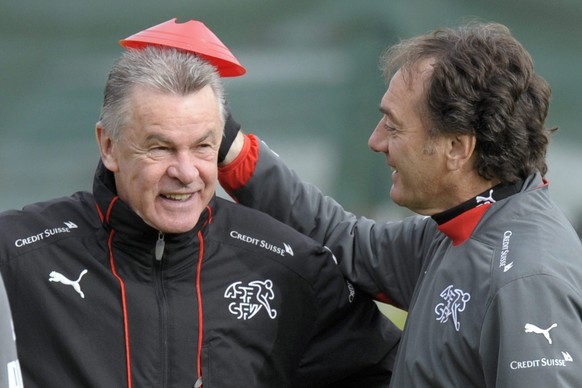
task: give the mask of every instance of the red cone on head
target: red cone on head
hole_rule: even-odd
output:
[[[246,69],[241,65],[237,59],[224,44],[220,41],[218,37],[200,21],[192,20],[182,23],[177,23],[175,18],[132,35],[119,41],[122,47],[139,49],[151,45],[164,46],[192,52],[205,59],[215,66],[222,77],[233,77],[240,76],[246,73]]]

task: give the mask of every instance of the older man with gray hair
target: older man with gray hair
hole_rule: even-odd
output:
[[[101,158],[95,175],[92,192],[81,192],[0,214],[0,268],[13,311],[18,351],[26,387],[255,387],[386,387],[390,380],[393,357],[400,333],[379,311],[374,303],[345,280],[329,250],[267,215],[216,196],[218,152],[225,124],[222,81],[213,63],[190,52],[169,47],[150,46],[126,50],[110,71],[105,89],[104,104],[95,130]]]

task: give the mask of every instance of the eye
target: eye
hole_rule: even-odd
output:
[[[150,148],[150,152],[156,153],[160,153],[167,152],[170,150],[168,147],[164,146],[155,146]]]
[[[201,142],[203,143],[199,143],[193,148],[198,152],[207,152],[212,149],[212,144],[207,142]]]
[[[210,158],[215,154],[215,150],[217,150],[217,147],[212,144],[214,143],[208,142],[200,142],[191,148],[191,151],[198,157],[204,159]]]
[[[398,131],[397,128],[387,121],[385,121],[384,126],[385,129],[388,134],[393,135],[393,136],[397,134]]]
[[[171,152],[171,150],[168,146],[162,145],[153,145],[148,148],[147,152],[150,156],[151,157],[161,157]]]

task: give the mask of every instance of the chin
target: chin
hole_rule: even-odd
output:
[[[191,209],[186,208],[172,211],[160,211],[155,214],[155,219],[152,219],[153,223],[149,223],[156,229],[167,234],[177,234],[189,232],[196,226],[204,208],[200,209]]]
[[[397,192],[395,191],[394,187],[392,187],[389,193],[390,199],[396,204],[401,206],[401,201],[399,197]]]
[[[401,207],[409,208],[409,204],[403,196],[400,196],[391,192],[390,197],[393,202],[397,205]]]
[[[165,234],[177,234],[189,232],[191,230],[195,227],[197,222],[192,222],[193,219],[198,220],[198,217],[192,217],[184,222],[176,222],[180,220],[173,219],[168,222],[162,221],[153,225],[154,228]]]
[[[159,231],[165,234],[180,234],[188,232],[193,229],[196,225],[191,225],[183,227],[174,226],[170,226],[166,227],[158,228]]]

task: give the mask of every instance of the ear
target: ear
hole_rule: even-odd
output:
[[[467,168],[472,169],[473,166],[469,164],[472,160],[476,144],[476,137],[473,135],[453,135],[447,139],[447,167],[452,171]]]
[[[118,172],[118,163],[116,154],[115,149],[116,143],[102,126],[99,121],[96,125],[96,136],[102,162],[107,169],[113,172]]]

